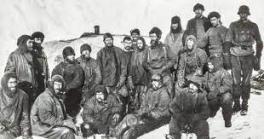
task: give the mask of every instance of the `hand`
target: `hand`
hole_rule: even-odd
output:
[[[185,80],[180,81],[178,83],[179,87],[184,87],[185,85]]]
[[[133,83],[132,78],[130,75],[128,78],[128,83],[129,89],[133,90],[135,88]]]
[[[194,73],[194,76],[201,76],[202,74],[202,70],[199,69],[195,71],[197,72]]]
[[[126,79],[125,77],[120,77],[120,79],[116,86],[117,88],[121,88],[124,84]]]
[[[119,121],[120,117],[120,115],[116,113],[116,114],[113,115],[113,119],[115,122],[116,123]]]
[[[256,56],[255,55],[253,62],[253,67],[255,71],[259,71],[260,69],[260,58],[259,58]]]
[[[69,127],[70,128],[74,130],[75,131],[77,131],[76,127],[74,123],[71,119],[68,119],[63,121],[63,126]]]

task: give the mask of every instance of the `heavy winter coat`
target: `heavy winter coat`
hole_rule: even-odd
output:
[[[177,57],[178,59],[179,55],[180,50],[184,49],[183,48],[183,32],[178,33],[174,33],[170,32],[169,35],[168,33],[164,41],[164,44],[168,45],[172,51],[174,55],[174,57]]]

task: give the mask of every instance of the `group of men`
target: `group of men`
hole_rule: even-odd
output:
[[[150,46],[147,46],[144,38],[140,36],[140,29],[132,29],[129,36],[125,36],[122,42],[124,49],[114,46],[114,37],[109,33],[105,33],[102,38],[105,45],[97,54],[96,60],[89,56],[93,50],[89,44],[84,44],[80,46],[81,57],[75,59],[75,50],[69,46],[65,47],[62,53],[64,61],[60,63],[52,70],[50,79],[47,58],[41,45],[44,40],[44,34],[40,32],[35,32],[31,36],[23,35],[17,39],[18,48],[10,54],[1,83],[0,100],[0,138],[11,139],[21,135],[26,139],[30,139],[32,135],[36,135],[52,139],[74,139],[78,128],[75,124],[77,115],[83,107],[81,114],[84,122],[80,127],[83,137],[88,137],[94,134],[104,134],[122,139],[134,139],[165,124],[169,123],[169,138],[180,139],[182,132],[195,133],[198,139],[209,139],[209,126],[206,119],[215,116],[221,106],[225,127],[232,127],[231,119],[232,114],[240,111],[240,115],[246,115],[248,110],[248,103],[250,91],[250,79],[253,70],[259,70],[262,50],[263,46],[259,31],[258,26],[247,18],[250,14],[248,6],[243,5],[238,9],[239,20],[231,23],[229,28],[223,27],[219,12],[211,12],[207,17],[203,17],[204,6],[198,3],[194,6],[195,18],[189,20],[186,30],[182,29],[180,17],[174,16],[171,20],[170,32],[166,37],[164,43],[160,41],[162,32],[158,27],[154,27],[149,31]],[[256,42],[256,54],[252,47]],[[242,104],[239,102],[242,97]],[[231,69],[231,74],[227,71]]]

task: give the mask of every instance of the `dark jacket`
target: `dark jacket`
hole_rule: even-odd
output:
[[[82,91],[89,99],[92,95],[93,96],[91,89],[93,89],[95,85],[96,85],[100,84],[102,80],[101,71],[99,66],[96,60],[92,58],[87,59],[81,56],[82,57],[77,58],[77,60],[82,68],[84,72],[85,76],[84,83],[82,90]]]
[[[83,85],[84,79],[84,72],[81,66],[76,62],[71,64],[71,63],[66,62],[62,62],[56,66],[53,70],[52,72],[52,76],[55,75],[61,75],[64,79],[66,83],[66,91],[76,90],[81,91]]]
[[[126,79],[127,73],[127,67],[126,62],[124,58],[123,50],[119,48],[114,46],[112,47],[107,47],[107,46],[103,48],[97,53],[97,60],[101,70],[102,80],[102,84],[106,86],[108,86],[115,87],[119,81],[122,84],[124,84]]]
[[[10,95],[11,92],[8,91],[10,91],[7,86],[7,82],[9,79],[8,74],[5,74],[3,78],[2,79],[1,84],[2,88],[0,90],[0,125],[5,126],[6,130],[2,133],[0,133],[1,134],[5,135],[5,131],[8,134],[12,133],[12,136],[17,137],[21,135],[26,136],[24,135],[29,135],[32,133],[30,132],[31,128],[29,118],[29,99],[27,94],[23,91],[19,89],[11,96]]]
[[[209,116],[209,109],[207,100],[206,95],[206,93],[200,92],[194,95],[196,95],[197,96],[191,96],[194,94],[189,93],[188,90],[189,92],[188,88],[185,88],[185,89],[178,93],[177,95],[170,104],[170,108],[169,109],[173,119],[177,121],[178,121],[178,123],[183,125],[188,124],[193,124],[198,121],[203,120],[207,120],[207,119]]]
[[[69,118],[67,116],[66,114],[65,107],[62,101],[62,100],[55,96],[55,95],[52,89],[51,88],[47,88],[43,93],[38,96],[33,105],[31,111],[31,120],[32,130],[33,134],[38,135],[40,135],[44,134],[48,132],[53,128],[57,126],[63,126],[63,121]]]
[[[141,105],[140,108],[137,113],[141,116],[142,115],[147,113],[148,114],[153,118],[158,119],[162,117],[168,116],[169,115],[169,111],[168,110],[170,101],[171,101],[168,90],[166,87],[167,86],[162,86],[162,87],[156,90],[152,89],[153,88],[148,89],[148,90],[145,96],[144,97]]]
[[[122,110],[122,105],[114,95],[111,94],[107,96],[107,98],[104,103],[99,103],[94,95],[92,98],[85,102],[83,109],[83,117],[84,123],[89,124],[92,128],[96,128],[99,133],[105,133],[110,125],[112,121],[111,121],[114,114],[121,114]]]

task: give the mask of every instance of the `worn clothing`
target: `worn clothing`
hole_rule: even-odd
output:
[[[31,135],[31,131],[30,133],[31,128],[29,118],[29,99],[27,94],[23,91],[19,89],[17,89],[16,93],[11,97],[6,93],[10,93],[8,91],[2,88],[0,91],[0,125],[5,127],[4,131],[0,133],[0,137],[3,138],[13,139],[21,135],[23,136],[27,136]],[[5,81],[5,86],[7,86],[7,81]]]
[[[83,95],[84,98],[85,96],[85,99],[89,99],[94,95],[92,90],[96,85],[100,84],[102,80],[101,71],[99,65],[95,59],[91,58],[87,59],[81,56],[82,57],[77,58],[77,62],[78,61],[80,65],[83,69],[85,75],[84,84],[82,89]]]
[[[193,94],[189,92],[188,88],[187,88],[180,92],[179,92],[170,105],[170,110],[172,117],[172,119],[169,125],[170,130],[170,135],[174,136],[177,139],[181,138],[180,137],[180,131],[183,130],[186,125],[190,125],[192,127],[191,132],[195,132],[199,139],[200,138],[205,137],[209,138],[209,129],[207,121],[206,121],[209,116],[209,112],[208,103],[205,92],[200,92]]]
[[[185,33],[184,34],[184,43],[186,38],[189,35],[194,35],[197,39],[198,40],[202,39],[202,38],[205,33],[210,27],[210,23],[209,19],[205,18],[207,17],[201,16],[203,17],[197,18],[198,17],[192,18],[192,19],[188,21]]]
[[[178,33],[174,33],[170,32],[171,33],[167,34],[166,39],[165,37],[164,44],[165,44],[169,46],[175,58],[176,57],[178,60],[179,56],[180,49],[181,51],[183,48],[183,32]]]
[[[124,84],[127,74],[127,68],[123,54],[123,50],[115,46],[109,47],[105,46],[107,47],[102,48],[97,54],[97,60],[101,70],[102,80],[102,84],[106,86],[115,87],[120,81],[120,84]]]
[[[64,79],[66,83],[66,97],[64,101],[66,108],[68,114],[73,117],[76,116],[80,109],[80,105],[82,93],[82,88],[84,80],[84,72],[82,68],[77,62],[73,63],[69,63],[65,61],[66,62],[62,62],[55,67],[52,72],[52,76],[55,75],[61,75]]]
[[[115,114],[120,114],[121,116],[122,109],[122,105],[116,97],[115,95],[109,94],[106,99],[105,102],[101,103],[97,101],[95,96],[94,96],[84,104],[83,115],[82,114],[83,118],[85,124],[90,124],[88,125],[92,128],[88,129],[93,131],[91,132],[94,134],[98,133],[99,134],[103,134],[108,133],[109,128],[110,126],[114,126],[117,123],[114,123],[113,116]]]

